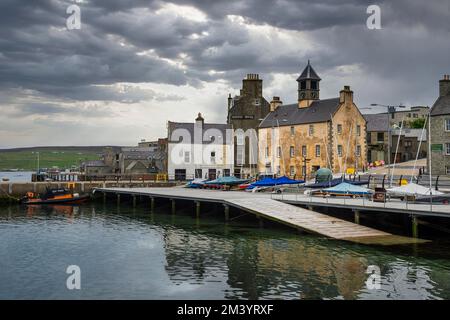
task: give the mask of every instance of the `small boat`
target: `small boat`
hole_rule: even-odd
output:
[[[356,185],[351,184],[346,182],[343,182],[333,187],[327,188],[321,190],[323,194],[327,194],[331,196],[349,196],[353,197],[369,195],[373,193],[373,191],[369,189]]]
[[[75,193],[71,190],[63,188],[56,189],[52,189],[48,188],[45,194],[41,195],[36,194],[32,192],[28,192],[25,197],[20,200],[22,204],[32,205],[53,204],[77,204],[86,201],[90,198],[90,195],[88,194],[81,195],[77,193]]]
[[[205,179],[195,179],[189,182],[184,186],[187,188],[202,188],[203,186],[207,180]]]
[[[318,182],[310,184],[305,185],[305,188],[321,189],[322,188],[333,187],[338,185],[343,182],[353,185],[359,186],[360,185],[368,185],[370,181],[349,180],[340,178],[336,178],[329,181]]]
[[[204,183],[203,187],[213,189],[222,189],[227,187],[229,188],[243,184],[249,181],[249,179],[240,179],[233,176],[224,176],[226,177],[221,177]]]
[[[7,182],[11,180],[10,179],[5,177],[3,177],[2,180],[3,182]]]
[[[431,195],[420,196],[416,197],[415,202],[420,203],[435,203],[444,204],[448,205],[450,202],[450,194],[440,194],[438,195]]]

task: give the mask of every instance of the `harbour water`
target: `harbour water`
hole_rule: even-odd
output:
[[[1,179],[5,178],[9,179],[9,182],[31,182],[32,174],[35,172],[23,171],[0,171],[0,182],[1,180]]]
[[[236,219],[228,224],[224,223],[221,215],[217,216],[212,211],[198,219],[187,209],[172,216],[167,208],[160,208],[152,215],[147,204],[133,208],[125,204],[120,207],[101,203],[92,203],[81,206],[28,207],[18,206],[0,207],[0,299],[450,299],[450,243],[436,240],[428,244],[393,247],[375,247],[342,242],[311,235],[299,234],[283,228],[259,228],[256,222]],[[81,290],[68,290],[66,286],[67,275],[66,270],[69,265],[77,265],[81,271]],[[367,285],[369,265],[380,269],[380,279]]]

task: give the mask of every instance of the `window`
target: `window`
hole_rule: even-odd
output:
[[[300,84],[300,88],[301,90],[305,90],[306,88],[306,81],[301,81]]]
[[[307,146],[305,145],[303,146],[302,147],[302,155],[303,157],[307,157]]]
[[[202,169],[195,169],[195,178],[199,179],[203,178],[202,173]]]
[[[450,143],[446,143],[445,146],[446,144],[446,150],[445,148],[446,152],[446,155],[450,155]]]
[[[295,134],[295,130],[294,126],[291,126],[290,128],[290,132],[291,136],[294,136]]]
[[[295,174],[295,167],[294,166],[290,166],[290,176],[294,176]]]
[[[402,122],[400,122],[402,121],[398,122],[398,127],[401,128],[402,126]]]
[[[377,135],[377,142],[382,143],[384,142],[384,132],[378,132]]]
[[[342,126],[343,125],[339,124],[337,126],[337,132],[338,134],[342,134]]]
[[[313,90],[317,90],[317,81],[311,81],[311,89]]]
[[[184,159],[185,163],[190,163],[190,152],[188,151],[187,150],[184,154]]]
[[[409,118],[411,118],[411,113],[408,113],[407,116]]]
[[[359,157],[361,156],[361,145],[357,145],[356,150],[356,156]]]
[[[413,116],[413,118],[418,118],[418,114],[414,113]]]
[[[412,145],[412,141],[405,141],[405,147],[411,147]]]
[[[244,135],[242,133],[238,133],[236,136],[237,139],[236,140],[238,146],[240,146],[244,145]]]
[[[315,148],[315,155],[316,157],[320,157],[321,152],[320,145],[316,145]]]
[[[361,136],[361,126],[359,125],[357,125],[356,130],[357,136]]]
[[[269,147],[266,147],[266,149],[265,153],[266,157],[269,157]]]
[[[230,169],[223,169],[223,176],[228,177],[226,176],[230,176]]]
[[[306,177],[306,166],[302,166],[302,176],[305,177]]]
[[[446,119],[444,120],[445,122],[445,131],[450,131],[450,119]]]
[[[255,99],[254,101],[254,105],[259,106],[260,104],[260,99]]]
[[[244,150],[243,146],[237,146],[236,153],[236,164],[239,165],[243,165],[244,163]]]
[[[314,133],[314,126],[313,125],[309,125],[309,136],[312,136]]]
[[[450,174],[450,166],[447,166],[446,169],[446,173],[447,175]]]
[[[215,164],[215,160],[217,160],[215,158],[216,154],[213,150],[210,154],[210,159],[212,164]]]
[[[342,145],[338,145],[337,148],[337,152],[339,157],[342,157],[343,151]]]
[[[277,157],[280,158],[281,156],[281,148],[279,145],[277,148]]]
[[[290,155],[291,159],[293,156],[294,158],[295,152],[294,146],[291,146],[290,149]]]

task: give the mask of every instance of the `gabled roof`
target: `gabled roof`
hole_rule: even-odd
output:
[[[379,114],[365,114],[363,115],[367,122],[367,132],[387,132],[389,129],[389,115],[386,113],[381,113]]]
[[[431,110],[431,116],[448,115],[450,114],[450,95],[446,95],[444,96],[440,96],[436,101],[433,106]]]
[[[340,104],[339,98],[334,98],[330,99],[320,100],[313,101],[309,107],[299,108],[297,102],[296,104],[284,105],[280,106],[274,111],[269,113],[264,120],[260,123],[259,127],[263,128],[301,124],[313,123],[330,121],[332,116],[337,110]]]
[[[310,62],[308,59],[308,63],[307,65],[301,74],[297,79],[297,81],[309,79],[317,80],[321,80],[321,79],[314,70],[310,64]]]

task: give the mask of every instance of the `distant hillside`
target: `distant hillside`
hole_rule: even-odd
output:
[[[100,159],[102,153],[105,146],[70,146],[48,147],[36,147],[5,149],[0,149],[0,171],[14,169],[35,171],[37,167],[38,151],[39,153],[39,168],[50,168],[55,166],[61,169],[69,168],[72,166],[79,166],[82,161],[89,160],[95,160]],[[118,149],[121,147],[113,146],[111,148]]]

